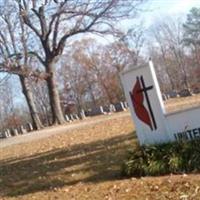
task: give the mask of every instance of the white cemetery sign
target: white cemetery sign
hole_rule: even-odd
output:
[[[200,107],[195,107],[167,114],[165,111],[164,105],[158,82],[152,62],[150,61],[148,65],[138,67],[121,73],[121,77],[122,83],[124,88],[127,101],[129,105],[132,117],[135,125],[138,138],[141,145],[146,144],[164,143],[167,142],[184,139],[189,140],[197,138],[200,138]]]

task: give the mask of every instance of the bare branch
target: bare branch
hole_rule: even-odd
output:
[[[17,66],[12,66],[8,64],[2,63],[0,63],[0,72],[4,72],[6,73],[13,74],[24,77],[25,78],[30,78],[32,77],[37,79],[46,80],[50,75],[48,73],[37,70],[33,70],[27,67]]]
[[[24,8],[23,7],[20,2],[19,4],[18,2],[19,6],[20,14],[25,24],[31,28],[35,34],[39,37],[41,37],[41,35],[38,29],[34,26],[33,25],[31,22],[27,13],[27,10]]]
[[[98,14],[94,15],[93,19],[85,28],[81,29],[75,29],[75,28],[71,30],[72,31],[68,34],[65,34],[60,40],[58,44],[58,46],[56,50],[56,54],[58,55],[62,53],[64,48],[65,43],[68,38],[74,35],[81,33],[88,32],[93,25],[95,25],[95,24],[98,20],[99,19],[112,7],[114,0],[113,0],[106,6],[108,7],[105,7],[103,11],[102,11]]]
[[[6,52],[8,56],[10,53],[9,47],[7,43],[6,39],[3,33],[2,32],[1,30],[0,32],[0,36],[1,40],[0,38],[0,43],[4,44],[2,45],[5,46]]]
[[[42,35],[41,35],[43,39],[45,39],[47,32],[47,27],[46,20],[44,12],[44,6],[40,6],[42,7],[39,7],[39,11],[35,10],[37,9],[32,9],[32,10],[38,18],[39,20],[42,33]]]
[[[37,53],[34,51],[30,51],[29,50],[28,55],[33,55],[37,57],[37,58],[41,63],[42,64],[45,66],[45,62],[41,56]]]

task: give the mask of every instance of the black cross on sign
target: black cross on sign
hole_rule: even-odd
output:
[[[152,109],[148,94],[147,92],[149,92],[147,91],[153,89],[153,86],[146,87],[143,76],[140,76],[140,80],[142,85],[142,89],[137,92],[144,92],[144,93],[146,100],[147,104],[151,117],[155,131],[157,129],[157,125],[155,119]],[[137,77],[137,80],[139,80],[139,77]]]

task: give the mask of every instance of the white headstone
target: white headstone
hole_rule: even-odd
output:
[[[22,134],[26,134],[27,132],[27,130],[22,126],[24,125],[20,126],[21,135]]]
[[[79,118],[77,114],[74,115],[75,120],[79,120]]]
[[[11,133],[10,129],[6,129],[7,135],[9,137],[13,136],[11,134]]]
[[[86,118],[84,110],[81,110],[80,114],[81,118],[81,119],[85,119]]]
[[[28,123],[28,129],[29,131],[33,131],[33,127],[31,123]]]
[[[68,115],[65,115],[65,118],[68,123],[70,120]]]
[[[110,104],[109,108],[110,112],[116,112],[115,106],[112,104]]]
[[[15,127],[13,130],[14,137],[15,136],[19,135],[18,134],[18,131]]]
[[[126,109],[123,102],[120,102],[122,110],[125,111]]]
[[[124,102],[124,106],[127,110],[128,108],[128,103],[126,102]]]
[[[100,112],[101,114],[105,114],[105,113],[102,106],[100,106]]]
[[[10,136],[10,135],[8,131],[8,130],[7,128],[4,132],[4,134],[5,138],[11,137]]]
[[[70,120],[74,121],[75,120],[73,115],[71,113],[70,115]]]

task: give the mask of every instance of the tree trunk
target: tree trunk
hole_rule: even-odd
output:
[[[97,104],[94,93],[93,92],[91,84],[88,85],[90,95],[91,97],[92,102],[93,106],[93,108],[97,107]]]
[[[47,79],[46,81],[47,81],[48,92],[49,94],[50,105],[52,113],[53,120],[53,124],[61,124],[65,123],[65,121],[61,106],[60,102],[60,98],[56,82],[56,80],[54,66],[53,67],[54,63],[52,62],[48,63],[47,62],[46,69],[47,73],[51,74],[50,75]]]
[[[33,95],[28,84],[27,79],[22,76],[19,76],[22,88],[23,93],[26,99],[30,112],[31,118],[32,118],[33,126],[34,129],[39,130],[39,129],[43,128],[43,126],[38,115],[35,103],[33,97]]]
[[[125,94],[125,90],[124,92],[122,81],[120,77],[120,75],[121,71],[117,71],[117,80],[119,84],[119,86],[121,93],[120,97],[120,101],[126,101]]]
[[[107,98],[109,102],[109,104],[113,104],[114,103],[113,100],[112,94],[111,96],[108,88],[105,83],[102,79],[103,78],[99,77],[101,84],[102,88],[103,86],[104,91],[106,94]]]

